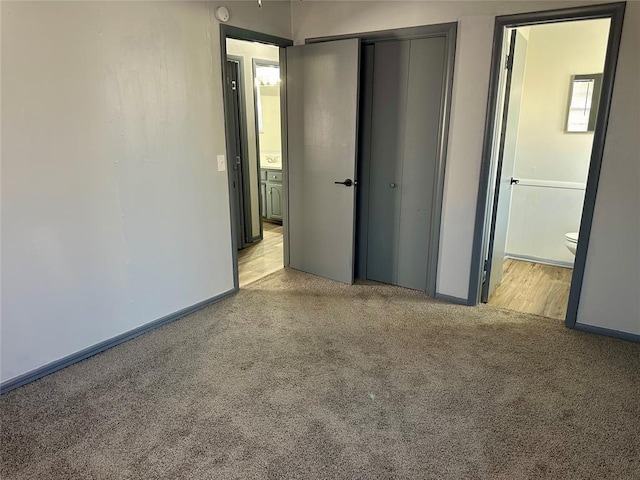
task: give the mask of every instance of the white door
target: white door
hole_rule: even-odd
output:
[[[356,38],[287,48],[287,74],[288,196],[289,264],[293,268],[349,284],[353,283],[354,267],[355,205],[355,179],[356,171],[360,43]]]
[[[497,184],[495,193],[493,214],[494,224],[490,237],[489,252],[489,262],[482,300],[486,302],[501,282],[503,274],[503,265],[505,256],[513,184],[512,181],[514,173],[521,103],[527,51],[527,41],[523,35],[514,29],[511,36],[506,92],[498,160]]]

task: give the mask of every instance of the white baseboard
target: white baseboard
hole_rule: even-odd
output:
[[[505,253],[505,258],[510,258],[515,260],[519,260],[543,264],[547,265],[573,269],[574,265],[572,262],[566,262],[546,259],[530,256],[509,253]]]

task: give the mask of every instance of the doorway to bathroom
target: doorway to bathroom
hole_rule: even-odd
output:
[[[226,26],[222,28],[224,51],[227,66],[224,79],[225,85],[224,90],[232,224],[232,233],[235,246],[235,285],[239,289],[284,267],[284,197],[281,100],[281,76],[280,55],[281,47],[291,45],[290,41]]]
[[[613,13],[619,5],[604,12],[596,7],[591,16],[584,10],[561,11],[556,19],[551,11],[535,22],[535,16],[496,25],[496,37],[503,35],[494,46],[494,54],[501,52],[500,57],[494,59],[492,135],[485,137],[485,154],[489,155],[487,206],[479,293],[482,301],[490,305],[568,321],[575,320],[597,183],[611,90],[620,26]]]

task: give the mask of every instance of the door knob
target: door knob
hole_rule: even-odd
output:
[[[396,186],[396,184],[394,183],[390,183],[389,186],[391,188],[395,188]]]
[[[351,187],[351,186],[356,184],[357,183],[351,180],[352,179],[347,178],[346,180],[342,181],[337,181],[333,183],[337,184],[341,184],[347,187]]]

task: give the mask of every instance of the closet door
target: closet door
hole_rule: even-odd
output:
[[[367,278],[386,283],[397,284],[397,264],[399,253],[399,239],[401,198],[403,186],[402,177],[402,161],[404,154],[404,137],[407,107],[407,90],[409,67],[410,41],[391,41],[376,43],[374,55],[370,155],[367,266]]]
[[[442,94],[444,75],[445,49],[445,39],[441,37],[411,40],[407,92],[407,104],[404,137],[404,155],[402,165],[400,220],[398,238],[397,285],[420,290],[426,291],[432,216],[436,214],[433,210],[436,170],[438,157],[438,142],[440,130]]]
[[[444,36],[412,40],[383,42],[375,44],[372,103],[367,245],[367,278],[423,291],[427,290],[427,279],[436,172],[441,119],[446,43]]]

